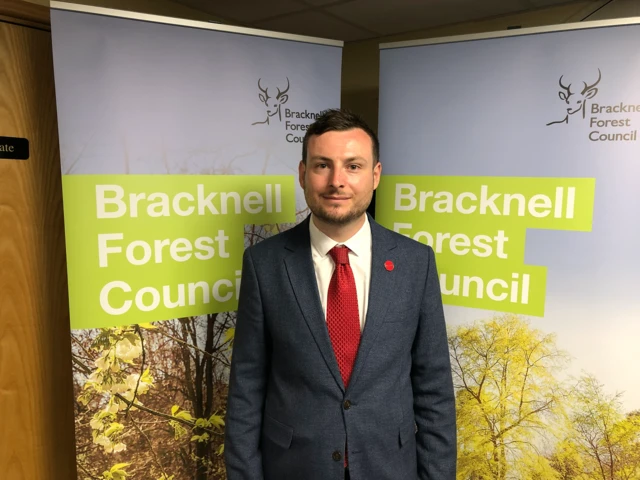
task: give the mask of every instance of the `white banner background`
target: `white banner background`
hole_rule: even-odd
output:
[[[529,398],[540,410],[526,417],[512,399],[488,396],[509,394],[510,390],[485,386],[502,378],[517,385],[520,373],[505,377],[490,368],[476,369],[456,361],[471,361],[470,349],[476,344],[490,363],[491,348],[477,340],[453,349],[466,332],[509,336],[503,313],[446,305],[460,413],[460,478],[640,478],[639,449],[640,430],[636,413],[640,407],[640,384],[634,371],[640,360],[640,308],[639,197],[640,149],[636,133],[640,126],[640,51],[635,47],[640,39],[640,24],[560,31],[522,31],[503,38],[469,38],[412,46],[385,45],[381,51],[379,130],[385,174],[413,175],[595,178],[596,189],[592,232],[528,230],[524,263],[548,267],[545,317],[517,317],[518,324],[564,353],[531,375],[550,376],[544,396],[542,386],[529,382]],[[508,355],[494,351],[497,366],[502,367]],[[584,112],[573,113],[577,99],[587,104]],[[389,211],[394,205],[377,203],[376,212]],[[511,347],[519,348],[517,333],[511,332]],[[500,414],[500,408],[513,406],[513,412]],[[497,328],[487,322],[501,318]],[[620,104],[636,107],[621,110]],[[568,118],[566,123],[547,125]]]
[[[296,175],[305,128],[321,110],[339,106],[342,43],[253,31],[200,23],[175,20],[88,8],[55,4],[51,14],[62,167],[63,175],[91,174]],[[235,314],[231,312],[176,319],[161,318],[153,325],[72,331],[74,368],[78,478],[195,479],[226,478],[221,455],[227,379]],[[266,227],[246,226],[245,245],[287,227],[273,224]],[[304,218],[304,197],[298,192],[296,204],[283,206]],[[67,223],[67,237],[81,233],[82,225]],[[77,252],[67,251],[70,260]]]

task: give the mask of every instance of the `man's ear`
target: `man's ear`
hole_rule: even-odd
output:
[[[299,179],[299,183],[300,185],[304,190],[305,186],[305,179],[306,167],[305,162],[301,160],[298,167]]]
[[[382,169],[382,165],[380,161],[378,161],[374,167],[373,169],[374,181],[374,190],[378,187],[380,180]]]

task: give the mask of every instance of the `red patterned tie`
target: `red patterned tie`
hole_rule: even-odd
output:
[[[349,263],[349,248],[341,246],[336,246],[328,252],[334,261],[335,267],[329,286],[327,300],[327,324],[328,330],[345,388],[348,386],[350,377],[357,354],[360,338],[360,325],[357,292],[353,273]]]

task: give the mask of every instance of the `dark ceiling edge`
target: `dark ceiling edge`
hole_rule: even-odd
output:
[[[527,13],[554,9],[563,6],[574,4],[583,3],[585,0],[570,0],[572,1],[563,2],[556,5],[523,10],[519,10],[514,12],[479,18],[474,20],[470,20],[439,25],[434,27],[411,30],[399,33],[379,36],[360,40],[345,42],[345,44],[353,44],[361,42],[369,42],[376,39],[380,39],[382,43],[387,43],[404,40],[394,40],[395,37],[421,33],[422,32],[426,35],[428,32],[440,29],[453,27],[458,25],[478,23],[493,20],[497,20],[508,17]],[[594,6],[594,10],[601,8],[601,6]],[[590,0],[594,3],[597,3],[597,0]],[[592,11],[589,16],[593,14]]]
[[[196,19],[192,18],[188,18],[189,20],[200,21],[210,23],[219,23],[225,25],[233,26],[246,27],[251,28],[245,24],[232,19],[228,17],[220,16],[219,14],[215,14],[193,7],[192,5],[186,4],[181,0],[169,0],[174,3],[175,3],[192,10],[215,18],[213,19],[204,19],[200,18]],[[184,16],[179,18],[185,18]]]
[[[362,42],[369,42],[373,40],[380,40],[380,43],[384,43],[393,42],[395,37],[423,33],[428,39],[428,32],[440,29],[454,27],[458,25],[479,23],[537,11],[551,10],[560,7],[573,4],[583,3],[585,0],[572,0],[553,5],[521,10],[513,12],[485,17],[471,20],[449,23],[427,28],[420,28],[392,34],[382,35],[377,32],[368,29],[323,10],[324,7],[346,3],[351,0],[339,1],[322,6],[313,6],[298,0],[295,2],[310,7],[302,11],[315,11],[320,12],[366,32],[370,32],[372,36],[361,39],[349,41],[344,41],[345,44],[356,44]],[[266,30],[265,28],[256,26],[254,21],[250,23],[244,22],[240,22],[229,17],[223,17],[218,14],[205,11],[184,3],[180,0],[170,0],[183,6],[210,16],[215,17],[220,20],[219,22],[208,20],[198,20],[213,23],[220,23],[226,25],[243,27]],[[589,17],[599,10],[614,0],[609,0],[603,5],[603,1],[591,0],[593,4],[593,10],[587,14],[585,18]],[[282,18],[298,12],[290,12],[269,17],[256,21],[259,22]],[[268,30],[280,33],[289,33],[276,30]]]
[[[606,3],[602,4],[596,8],[591,12],[581,19],[580,22],[585,21],[590,17],[602,9],[606,7],[615,0],[608,0]]]
[[[242,26],[252,28],[265,29],[256,24],[263,22],[267,22],[272,20],[276,20],[300,13],[314,12],[323,14],[340,21],[350,26],[372,35],[370,38],[376,38],[380,36],[380,33],[369,29],[324,10],[324,8],[348,3],[352,0],[341,0],[320,6],[310,5],[299,0],[295,0],[295,2],[306,7],[305,9],[271,16],[259,19],[254,22],[244,22],[228,17],[223,21],[232,20],[228,25]],[[197,9],[191,5],[183,3],[182,0],[173,0],[173,1],[191,9],[200,11],[207,14],[224,20],[219,14]],[[290,33],[288,32],[280,32],[283,33]]]
[[[298,13],[302,13],[313,12],[322,14],[346,24],[350,26],[358,29],[364,32],[369,33],[374,36],[373,38],[379,37],[380,33],[369,29],[338,16],[329,12],[322,10],[322,8],[311,8],[306,10],[277,15],[269,18],[252,23],[253,28],[263,28],[256,25],[256,23],[273,20],[287,17]]]

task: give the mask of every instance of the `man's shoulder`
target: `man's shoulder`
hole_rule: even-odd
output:
[[[260,240],[246,249],[251,250],[251,255],[264,255],[268,252],[271,254],[282,250],[288,245],[299,241],[300,237],[304,237],[306,227],[307,237],[308,237],[308,221],[304,221],[290,228],[270,237]],[[260,238],[256,236],[255,238]]]

